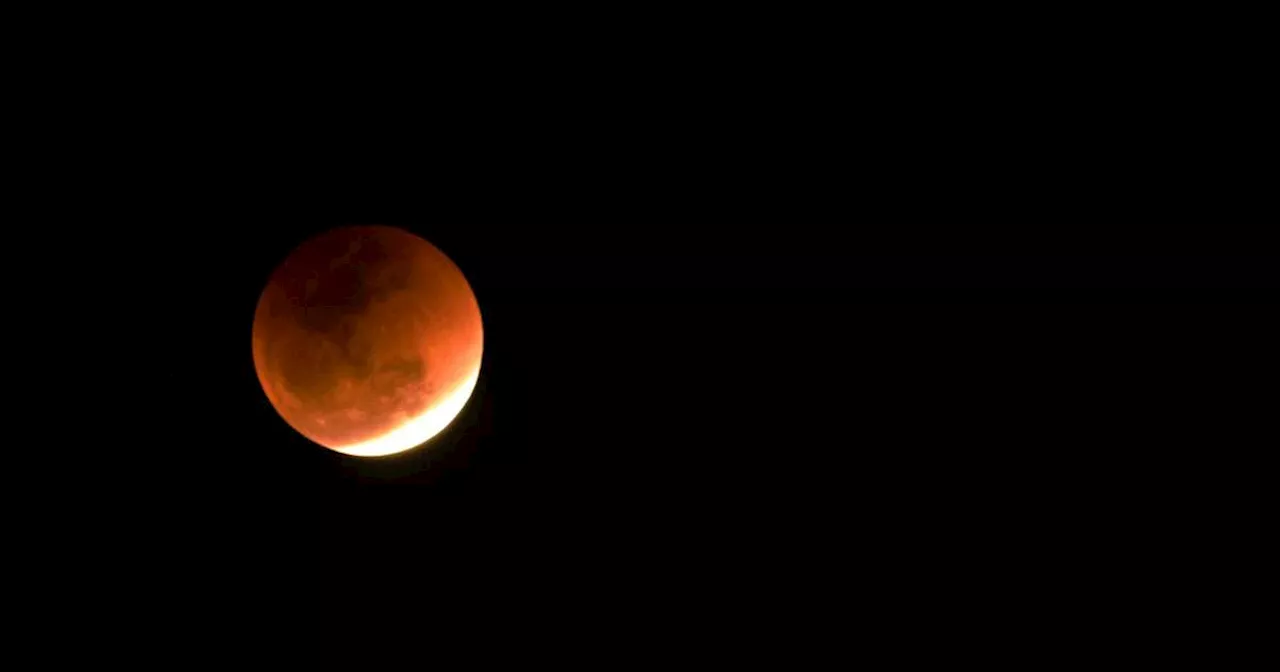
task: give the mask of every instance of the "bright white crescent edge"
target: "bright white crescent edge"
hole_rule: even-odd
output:
[[[467,403],[478,380],[480,368],[477,364],[475,371],[459,384],[450,394],[437,404],[420,415],[382,436],[352,445],[332,448],[334,450],[348,455],[366,457],[386,456],[406,451],[424,443],[446,428],[456,417]]]

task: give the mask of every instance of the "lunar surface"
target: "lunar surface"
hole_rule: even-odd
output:
[[[480,310],[473,292],[459,268],[435,246],[406,231],[382,225],[333,229],[303,243],[274,271],[258,302],[253,325],[253,356],[258,377],[270,402],[289,425],[314,442],[339,452],[362,456],[388,455],[414,448],[442,431],[462,410],[476,385],[481,363],[483,336]]]

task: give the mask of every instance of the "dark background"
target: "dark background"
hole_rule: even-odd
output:
[[[1241,484],[1275,435],[1263,421],[1276,371],[1275,258],[1237,254],[1107,254],[1107,246],[1025,244],[959,240],[956,233],[1044,226],[1068,219],[1055,197],[1009,189],[987,192],[961,170],[933,176],[887,174],[867,160],[876,183],[840,177],[834,164],[815,160],[800,171],[780,167],[786,154],[768,152],[746,166],[727,159],[693,169],[684,153],[638,157],[626,132],[565,144],[572,151],[588,147],[600,158],[579,159],[503,145],[486,154],[463,148],[338,153],[274,163],[255,152],[226,156],[170,189],[136,234],[135,286],[118,294],[126,315],[142,312],[151,326],[145,373],[130,371],[146,450],[120,457],[141,516],[128,529],[249,554],[321,543],[336,563],[479,558],[498,575],[547,562],[549,572],[567,571],[563,557],[581,558],[586,573],[613,568],[708,572],[722,579],[776,565],[803,576],[856,561],[956,589],[989,574],[1067,572],[1058,589],[1172,552],[1193,526],[1221,534],[1258,493]],[[426,448],[383,460],[354,460],[311,445],[281,422],[258,387],[249,352],[254,305],[269,272],[300,241],[324,228],[351,222],[401,225],[438,245],[458,263],[475,288],[487,330],[480,387],[460,419]],[[1073,206],[1108,214],[1136,206],[1127,198],[1086,193]],[[940,558],[966,581],[927,580]]]
[[[618,41],[615,31],[586,31],[589,44],[532,38],[505,51],[461,37],[457,49],[387,38],[355,64],[355,45],[322,37],[332,62],[298,50],[230,67],[226,44],[181,60],[144,48],[133,61],[79,60],[65,86],[77,100],[42,113],[77,152],[45,151],[27,172],[72,171],[88,186],[52,193],[38,222],[92,259],[92,281],[64,289],[61,308],[87,323],[69,332],[76,352],[95,347],[107,369],[90,381],[108,407],[102,420],[78,422],[93,435],[28,481],[77,525],[39,528],[88,549],[96,584],[189,604],[252,603],[286,583],[311,596],[455,590],[474,603],[532,593],[532,604],[577,604],[584,615],[649,606],[696,626],[704,607],[721,617],[827,612],[876,601],[876,620],[893,625],[924,614],[965,623],[978,611],[1111,614],[1182,609],[1198,590],[1213,595],[1257,559],[1277,372],[1276,257],[1265,244],[1224,234],[1273,219],[1249,197],[1263,185],[1246,121],[1260,93],[1191,52],[1136,45],[1109,17],[1082,47],[1078,32],[1002,31],[999,42],[918,17],[890,26],[862,21],[857,39],[774,26],[775,36],[717,28],[717,40]],[[300,241],[328,227],[359,222],[399,225],[433,242],[457,262],[476,290],[487,330],[481,381],[463,414],[427,447],[378,461],[345,457],[308,443],[277,416],[258,386],[249,349],[253,308],[269,273]],[[1249,43],[1234,41],[1228,59],[1250,60]],[[87,570],[64,553],[68,574]]]

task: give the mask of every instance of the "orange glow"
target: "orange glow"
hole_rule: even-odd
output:
[[[259,300],[253,324],[253,359],[260,384],[274,408],[290,426],[316,443],[347,455],[380,456],[402,452],[424,443],[445,429],[465,406],[478,381],[483,349],[483,328],[478,304],[468,281],[450,259],[427,241],[400,229],[381,226],[359,226],[332,230],[303,243],[276,268]]]

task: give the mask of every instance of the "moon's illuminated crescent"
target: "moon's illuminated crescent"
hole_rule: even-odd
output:
[[[426,241],[403,230],[380,226],[336,228],[302,244],[276,269],[259,299],[253,325],[253,357],[258,378],[269,400],[286,422],[306,437],[332,450],[355,456],[381,456],[402,452],[424,443],[446,428],[463,409],[475,388],[479,376],[483,344],[483,331],[478,303],[462,272],[446,255]]]

